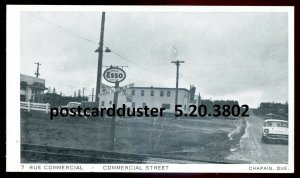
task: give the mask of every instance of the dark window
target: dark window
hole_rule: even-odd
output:
[[[160,91],[160,95],[161,97],[164,96],[164,91]]]
[[[132,108],[135,108],[135,102],[132,102]]]
[[[144,90],[141,90],[141,96],[144,96]]]
[[[154,96],[154,90],[151,90],[151,96]]]
[[[184,105],[184,110],[186,110],[186,105]]]
[[[101,106],[104,106],[105,102],[106,101],[101,101]]]
[[[172,92],[168,91],[167,92],[167,97],[170,97],[170,93]]]
[[[44,83],[34,82],[32,85],[35,87],[43,89],[44,87],[45,89],[45,87]]]
[[[109,101],[109,104],[112,104],[112,101]]]
[[[146,105],[146,103],[141,104],[143,105],[144,108]]]
[[[169,109],[170,109],[170,104],[162,104],[162,108]]]
[[[25,95],[20,95],[20,99],[21,101],[25,101]]]
[[[132,90],[131,95],[135,96],[133,95],[135,95],[135,90]]]
[[[25,90],[26,90],[27,82],[21,81],[20,85],[20,89]]]

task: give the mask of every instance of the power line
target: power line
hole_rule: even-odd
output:
[[[66,28],[54,22],[39,16],[36,16],[32,14],[27,14],[42,22],[43,22],[44,26],[46,24],[50,24],[60,29],[62,30],[60,31],[69,32],[66,34],[68,34],[86,41],[93,44],[99,44],[95,41],[90,39],[82,33],[71,29]],[[150,70],[142,66],[137,64],[131,60],[121,55],[117,52],[113,50],[111,51],[122,59],[144,70],[152,73],[156,75],[159,75],[158,72]],[[283,87],[289,84],[275,84],[257,83],[242,83],[238,82],[240,83],[233,83],[236,85],[252,85],[271,86],[281,86]],[[219,81],[203,80],[199,80],[203,82],[216,83],[222,83],[229,84],[229,82],[223,81],[225,82]],[[225,69],[226,67],[218,65],[214,66],[216,67],[223,68]],[[225,71],[225,70],[220,74],[221,76]],[[149,39],[150,39],[148,35],[147,37]],[[60,86],[64,86],[62,85],[60,84]],[[185,78],[184,75],[183,78]],[[230,84],[232,84],[231,81]],[[65,85],[64,85],[65,87],[67,86]]]
[[[79,38],[94,44],[98,44],[97,42],[87,38],[88,37],[84,37],[81,33],[79,36],[78,32],[79,33],[78,31],[73,31],[75,30],[68,29],[62,26],[51,21],[41,17],[30,15],[36,18],[37,19],[41,20],[43,22],[47,22],[45,23],[51,24],[65,31],[66,32],[70,32],[67,34],[72,35]],[[124,60],[125,60],[130,63],[133,64],[138,67],[142,68],[142,69],[157,75],[158,72],[152,71],[137,64],[133,62],[127,58],[121,55],[115,51],[113,50],[110,51],[112,52]]]
[[[121,55],[115,51],[110,49],[112,53],[116,54],[116,55],[130,63],[146,71],[153,73],[153,74],[161,76],[162,75],[157,74],[160,73],[155,71],[149,70],[149,69],[135,63],[129,59]]]
[[[72,35],[79,38],[91,43],[95,44],[99,44],[95,41],[90,39],[81,33],[77,31],[66,28],[47,19],[37,16],[35,16],[31,14],[28,14],[38,20],[40,20],[40,22],[42,22],[46,23],[51,24],[56,27],[66,32],[69,32],[66,34]]]

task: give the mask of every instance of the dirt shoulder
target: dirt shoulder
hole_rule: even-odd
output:
[[[211,162],[228,162],[227,156],[231,153],[230,149],[235,145],[242,132],[235,132],[229,136],[229,134],[236,130],[243,121],[239,120],[211,119],[184,119],[162,118],[133,118],[121,119],[117,119],[115,130],[115,139],[114,152],[136,154],[144,154],[159,157],[166,157],[176,159],[180,159],[195,160]],[[110,131],[111,123],[110,119],[100,119],[66,118],[50,120],[44,117],[32,116],[22,116],[21,121],[21,131],[22,143],[27,144],[78,149],[101,151],[109,151]]]

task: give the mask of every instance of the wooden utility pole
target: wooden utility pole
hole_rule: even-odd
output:
[[[97,104],[98,105],[99,105],[100,95],[99,97],[100,91],[100,87],[102,76],[102,70],[103,54],[103,48],[104,36],[104,32],[105,16],[105,12],[102,12],[101,26],[100,35],[100,40],[98,49],[94,52],[98,52],[98,67],[97,74],[96,91],[95,100]]]
[[[175,63],[177,67],[176,78],[176,91],[175,104],[175,108],[178,103],[178,87],[179,73],[179,69],[180,63],[184,63],[184,61],[179,61],[178,59],[177,61],[173,61],[170,63]]]
[[[36,76],[37,79],[40,74],[39,71],[39,66],[41,65],[38,61],[37,63],[35,62],[34,64],[37,64],[37,70],[35,74]]]
[[[94,88],[92,88],[92,102],[94,102],[93,98],[94,96]]]

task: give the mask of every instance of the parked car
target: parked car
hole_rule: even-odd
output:
[[[279,141],[288,143],[288,121],[284,120],[274,119],[268,119],[264,121],[262,137],[262,141],[265,142],[277,142]]]
[[[81,106],[81,103],[79,102],[69,102],[67,105],[63,106],[60,107],[63,108],[70,108],[68,109],[73,108],[78,108],[76,107]]]
[[[69,114],[70,113],[70,109],[74,108],[78,108],[76,107],[81,106],[81,103],[79,102],[69,102],[67,105],[63,106],[60,107],[61,112],[64,114]],[[68,110],[68,111],[65,110],[66,107]],[[67,111],[69,113],[66,113]],[[77,114],[77,109],[76,112]]]

